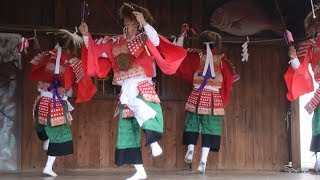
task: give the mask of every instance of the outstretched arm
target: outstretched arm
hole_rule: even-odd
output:
[[[300,65],[300,62],[298,58],[297,59],[296,49],[292,46],[290,46],[289,49],[288,54],[290,58],[290,61],[289,62],[294,70],[298,69]]]
[[[160,42],[160,40],[157,32],[152,26],[147,23],[142,13],[135,11],[133,13],[135,16],[139,24],[141,24],[143,27],[147,36],[154,46],[158,46]]]
[[[311,49],[306,47],[306,51],[299,61],[298,57],[297,59],[297,54],[295,49],[294,47],[290,47],[288,53],[290,60],[289,62],[291,65],[288,69],[284,76],[288,91],[287,94],[287,99],[291,101],[293,101],[303,94],[313,91],[314,88],[313,83],[312,77],[308,69],[308,65],[311,59],[312,53]]]
[[[110,61],[111,60],[105,59],[105,58],[110,57],[111,53],[112,43],[112,41],[102,44],[99,45],[95,43],[92,39],[88,30],[88,27],[86,23],[82,22],[80,26],[79,27],[80,32],[82,33],[85,38],[84,39],[85,48],[82,48],[82,59],[85,64],[87,64],[86,73],[87,75],[92,76],[105,77],[111,69],[112,65]]]
[[[83,39],[84,44],[87,49],[88,49],[90,34],[88,30],[88,25],[84,22],[82,22],[79,27],[80,32],[82,33]],[[100,57],[107,58],[108,58],[108,56],[106,52],[101,52]]]

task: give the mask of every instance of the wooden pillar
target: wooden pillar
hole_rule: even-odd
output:
[[[291,137],[287,137],[290,138],[291,138],[291,144],[292,162],[292,166],[295,168],[301,168],[301,159],[300,140],[300,127],[299,108],[299,100],[297,100],[292,103],[291,104]]]

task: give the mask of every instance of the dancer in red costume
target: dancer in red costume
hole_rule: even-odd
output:
[[[291,101],[295,100],[302,95],[314,91],[313,78],[319,85],[320,81],[320,39],[318,35],[314,38],[310,39],[304,41],[299,44],[298,51],[292,46],[290,47],[288,52],[290,59],[289,63],[291,64],[284,76],[287,86],[288,90],[287,95],[287,99]],[[306,104],[305,108],[309,114],[313,113],[312,124],[312,137],[310,146],[310,150],[316,154],[320,151],[320,108],[319,104],[320,100],[320,90],[319,86],[318,86],[313,98]],[[320,22],[319,24],[320,10],[318,5],[315,12],[317,18],[313,18],[311,12],[305,19],[305,29],[307,33],[310,37],[314,36],[320,33]],[[315,171],[320,172],[320,159],[317,158],[315,166]],[[314,74],[314,77],[312,77],[310,73],[308,67],[310,63],[311,67]]]
[[[71,129],[70,127],[72,118],[70,112],[74,109],[67,99],[75,92],[77,96],[76,103],[81,103],[90,100],[95,93],[96,89],[92,82],[91,78],[87,76],[84,70],[86,63],[72,54],[73,50],[68,47],[61,47],[58,43],[53,50],[41,52],[31,60],[32,68],[31,67],[30,79],[38,82],[38,90],[40,94],[36,99],[34,106],[33,113],[36,124],[36,128],[37,134],[40,140],[44,141],[44,150],[47,150],[48,158],[45,168],[43,169],[43,173],[56,177],[57,175],[52,169],[56,156],[63,156],[73,153],[73,145]]]
[[[209,31],[205,31],[200,34],[199,39],[202,49],[190,49],[186,58],[177,71],[176,75],[184,79],[193,85],[193,89],[188,98],[185,108],[187,115],[185,122],[185,128],[183,136],[183,144],[188,146],[187,152],[185,156],[185,161],[188,163],[192,163],[194,151],[194,147],[197,143],[199,133],[202,133],[202,150],[201,159],[197,171],[203,174],[205,173],[207,159],[210,151],[218,152],[220,148],[220,142],[222,131],[222,116],[226,113],[224,108],[229,102],[229,93],[232,89],[232,83],[239,79],[239,75],[237,75],[233,66],[220,52],[221,48],[221,36],[215,32]]]
[[[155,68],[154,61],[165,74],[174,74],[186,55],[186,51],[182,48],[174,45],[169,41],[157,33],[157,32],[149,23],[153,22],[153,18],[145,8],[132,4],[125,3],[119,10],[120,17],[124,24],[123,35],[106,38],[98,45],[92,39],[89,33],[87,24],[82,22],[79,28],[83,36],[85,45],[82,57],[88,60],[88,73],[93,76],[103,77],[107,75],[112,68],[113,74],[113,84],[121,86],[119,122],[118,125],[118,133],[116,146],[115,163],[119,166],[126,164],[133,164],[137,172],[128,180],[146,179],[147,176],[142,163],[142,158],[140,146],[140,133],[142,128],[146,135],[146,146],[150,146],[152,151],[152,156],[158,156],[162,153],[162,149],[158,143],[163,133],[163,120],[162,111],[159,98],[152,83],[151,78],[155,76]]]

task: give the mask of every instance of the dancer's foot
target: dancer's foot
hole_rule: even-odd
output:
[[[316,173],[320,173],[320,159],[317,159],[315,163],[314,168],[316,172]]]
[[[150,145],[152,152],[153,157],[155,157],[161,155],[163,151],[159,144],[156,142],[152,143]]]
[[[43,173],[53,177],[56,177],[57,175],[52,169],[46,166],[43,170]]]
[[[197,169],[197,172],[201,174],[205,174],[206,167],[206,163],[202,162],[201,161]]]
[[[188,151],[186,153],[185,158],[185,162],[189,163],[190,164],[191,164],[193,159],[193,155],[194,151],[192,149],[188,149]]]
[[[132,177],[125,179],[128,180],[142,180],[147,178],[146,172],[136,172]]]

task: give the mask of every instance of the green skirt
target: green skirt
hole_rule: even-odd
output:
[[[51,156],[60,156],[70,154],[74,153],[73,152],[73,145],[71,128],[68,120],[67,109],[67,105],[64,105],[64,114],[67,120],[67,123],[62,125],[56,126],[51,126],[50,119],[50,114],[48,114],[47,125],[43,125],[38,123],[38,105],[37,103],[35,111],[35,115],[36,131],[39,138],[39,139],[43,141],[49,139],[50,141],[48,150],[47,154]]]

